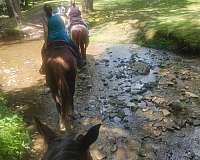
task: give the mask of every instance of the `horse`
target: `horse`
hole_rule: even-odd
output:
[[[59,130],[64,131],[71,126],[70,123],[73,116],[74,109],[73,98],[75,90],[75,84],[77,65],[75,57],[73,55],[73,51],[71,48],[64,44],[60,45],[56,44],[51,44],[46,50],[45,66],[46,78],[46,82],[50,89],[53,98],[56,104],[56,106],[59,116]]]
[[[53,131],[47,126],[42,123],[36,118],[35,117],[36,126],[38,130],[39,133],[44,137],[45,143],[47,147],[46,151],[43,156],[42,160],[92,160],[89,150],[90,145],[94,143],[97,139],[99,135],[99,131],[101,124],[96,125],[90,128],[86,134],[84,135],[80,135],[75,138],[74,136],[60,136]]]
[[[89,42],[89,33],[85,25],[79,24],[75,24],[74,26],[73,24],[70,30],[71,39],[72,39],[79,49],[83,59],[86,61],[86,50],[88,46]]]

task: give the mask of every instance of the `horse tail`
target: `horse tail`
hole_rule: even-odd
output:
[[[49,63],[47,69],[47,75],[46,75],[49,80],[48,81],[49,86],[51,89],[55,97],[56,102],[61,106],[65,106],[67,101],[66,101],[70,95],[69,85],[68,85],[66,77],[68,71],[60,64],[56,63]]]
[[[80,51],[81,47],[80,49],[81,45],[81,42],[82,32],[80,28],[76,30],[72,30],[71,35],[72,39],[75,43],[79,49]]]
[[[60,74],[59,77],[57,84],[58,88],[58,95],[60,99],[61,105],[61,106],[65,106],[68,98],[69,101],[70,93],[69,86],[65,77],[63,74]]]

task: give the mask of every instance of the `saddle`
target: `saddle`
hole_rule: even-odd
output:
[[[67,46],[68,46],[65,41],[61,40],[55,40],[57,41],[53,41],[47,44],[47,48],[52,48],[56,49],[59,48],[63,48]]]
[[[46,50],[53,49],[57,49],[68,48],[71,52],[73,56],[77,58],[78,57],[77,53],[78,54],[75,49],[76,48],[71,48],[73,47],[69,45],[69,44],[62,40],[57,40],[53,41],[47,44]],[[78,48],[77,49],[78,51]]]

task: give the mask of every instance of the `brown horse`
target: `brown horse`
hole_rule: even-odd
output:
[[[43,156],[42,160],[92,160],[89,150],[90,145],[96,141],[98,137],[101,124],[96,125],[89,129],[86,135],[80,135],[76,138],[73,136],[60,136],[58,135],[47,126],[42,123],[36,118],[35,117],[36,124],[38,131],[44,138],[45,142],[47,145],[47,149]]]
[[[83,59],[86,60],[86,50],[88,46],[89,42],[89,33],[87,29],[84,25],[78,24],[74,25],[71,28],[70,32],[71,38],[77,46],[79,49]]]
[[[60,130],[65,130],[67,126],[68,128],[70,125],[70,119],[73,114],[74,107],[73,102],[73,98],[75,90],[75,84],[76,72],[77,66],[75,58],[72,53],[72,50],[66,45],[54,47],[52,46],[57,46],[55,45],[51,45],[52,47],[48,47],[46,50],[46,61],[45,65],[46,75],[46,79],[47,83],[49,86],[59,114],[59,124]]]

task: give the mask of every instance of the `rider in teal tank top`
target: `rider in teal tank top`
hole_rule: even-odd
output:
[[[51,42],[57,40],[62,40],[66,42],[66,43],[70,43],[71,40],[70,40],[69,36],[65,30],[65,25],[63,21],[59,15],[55,15],[53,16],[49,16],[47,17],[48,23],[48,42]]]
[[[45,5],[44,8],[45,14],[46,12],[47,20],[48,33],[47,38],[47,47],[53,44],[52,42],[59,41],[63,41],[74,50],[73,53],[77,61],[78,66],[81,67],[87,63],[83,61],[81,57],[81,54],[78,48],[75,44],[71,39],[67,32],[65,30],[65,25],[63,21],[59,15],[52,15],[52,9],[50,5]],[[46,53],[46,49],[45,44],[42,49],[42,57],[44,63],[45,61]],[[44,74],[44,64],[43,62],[41,69],[40,68],[40,73]]]

